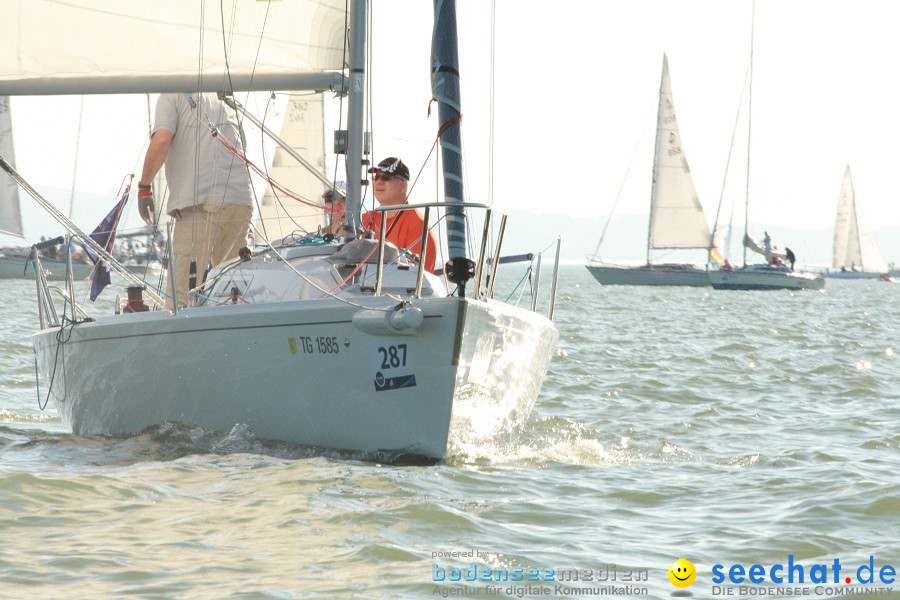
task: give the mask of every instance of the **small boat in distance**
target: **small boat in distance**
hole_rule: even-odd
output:
[[[599,283],[606,285],[646,285],[707,287],[709,283],[706,270],[695,265],[683,263],[652,263],[651,249],[694,249],[709,251],[710,231],[693,182],[681,141],[673,99],[667,59],[664,54],[660,87],[647,245],[647,261],[645,265],[634,267],[615,265],[604,262],[596,255],[603,240],[602,234],[594,254],[587,257],[587,268]]]
[[[860,205],[856,198],[851,176],[850,167],[848,163],[843,178],[837,208],[834,233],[832,270],[826,271],[825,276],[830,278],[851,279],[883,279],[889,276],[889,268],[865,219]]]

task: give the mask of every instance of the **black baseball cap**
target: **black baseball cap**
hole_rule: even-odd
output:
[[[377,166],[368,169],[370,173],[378,172],[399,177],[407,181],[410,181],[410,172],[408,167],[403,163],[401,159],[394,157],[389,157],[379,162]]]

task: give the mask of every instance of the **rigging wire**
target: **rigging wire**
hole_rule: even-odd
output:
[[[265,14],[257,46],[257,51],[254,60],[253,69],[251,72],[251,82],[255,73],[255,69],[258,62],[263,40],[263,33],[268,22],[269,10],[271,6],[271,2],[267,2]],[[268,240],[268,235],[262,215],[262,207],[254,189],[251,186],[254,196],[254,200],[259,218],[258,220],[262,227],[264,239]],[[244,117],[239,111],[235,111],[239,124],[243,132],[243,121]],[[265,121],[271,102],[267,102],[265,111],[263,117],[263,123]],[[262,163],[266,166],[269,162],[265,160],[265,145],[261,143],[264,161]],[[261,140],[264,140],[264,132],[261,131],[260,136]],[[278,200],[277,194],[273,192],[273,196]],[[274,100],[274,91],[270,97]],[[245,147],[245,152],[249,149]]]
[[[80,153],[80,146],[81,132],[83,120],[84,104],[84,94],[80,98],[80,104],[75,146],[75,154],[73,166],[72,182],[71,186],[69,212],[68,216],[70,220],[73,219],[74,209],[74,199],[78,167],[78,161]]]
[[[598,258],[598,252],[603,242],[609,226],[611,222],[625,185],[646,132],[647,121],[645,121],[640,135],[633,151],[627,167],[612,205],[606,222],[594,251],[593,255],[587,258]]]
[[[751,6],[750,58],[749,71],[748,112],[746,172],[745,194],[744,227],[744,239],[748,237],[749,217],[749,195],[750,181],[751,159],[751,141],[752,107],[753,67],[754,43],[755,19],[755,0]],[[743,266],[747,266],[747,244],[742,242],[743,248]]]
[[[46,397],[42,400],[39,385],[37,358],[35,353],[36,390],[38,401],[39,410],[44,411],[49,403],[53,391],[57,370],[62,362],[62,371],[63,395],[58,400],[59,404],[65,402],[66,387],[65,353],[63,348],[71,339],[74,326],[78,324],[76,308],[74,298],[64,292],[63,297],[63,308],[59,328],[55,334],[56,342],[53,365],[50,375],[48,388]],[[71,254],[74,237],[69,237],[65,250],[66,256]],[[70,261],[66,261],[65,279],[71,282]],[[67,310],[71,309],[71,318],[67,316]]]
[[[372,2],[368,2],[366,20],[367,24],[366,47],[366,100],[367,108],[365,120],[368,127],[364,127],[363,138],[363,151],[364,161],[374,161],[372,157],[377,156],[375,149],[374,106],[373,100],[374,70],[373,52],[374,23],[374,8]],[[361,224],[361,217],[366,201],[371,201],[372,211],[375,207],[374,190],[371,199],[367,198],[371,186],[368,183],[370,176],[366,168],[366,185],[361,185],[360,200],[360,226]],[[347,165],[348,177],[355,176],[358,171],[354,171],[353,166]],[[368,153],[365,152],[367,144],[365,143],[366,129],[369,133]],[[349,16],[349,7],[347,11]]]
[[[746,90],[749,76],[749,66],[746,71],[739,102],[728,153],[726,159],[723,180],[713,226],[713,235],[711,238],[708,254],[707,267],[711,261],[711,255],[714,245],[714,241],[715,233],[718,228],[719,220],[725,193],[730,165],[741,114],[744,96],[743,90]],[[734,209],[732,206],[732,212],[729,218],[729,231],[732,224]],[[730,253],[730,248],[726,247],[725,257],[727,258]],[[729,236],[729,242],[728,246],[730,246],[730,233]]]
[[[223,55],[225,63],[225,72],[227,76],[229,90],[234,97],[235,93],[230,66],[230,49],[234,39],[234,24],[236,20],[237,3],[233,2],[229,29],[230,35],[226,36],[226,21],[222,3],[219,2],[219,11],[222,34]],[[255,74],[258,58],[259,49],[268,15],[268,10],[271,5],[271,0],[266,3],[266,17],[260,30],[260,42],[257,46],[257,53],[251,71],[251,84]],[[235,158],[233,155],[231,161],[222,194],[222,204],[224,207],[229,182]],[[243,123],[239,114],[235,111],[235,118],[238,124],[238,133],[243,144],[246,145],[246,139],[243,128]],[[233,239],[231,243],[231,249],[237,242],[241,248],[246,245],[246,240]],[[252,185],[250,185],[251,192],[254,196],[254,202],[259,205]],[[200,265],[204,270],[203,278],[205,279],[207,265]],[[249,182],[250,174],[248,170],[247,174]],[[222,219],[221,212],[217,218]],[[196,219],[192,220],[196,225]]]
[[[488,173],[488,204],[493,206],[494,194],[495,147],[495,87],[496,83],[495,78],[496,56],[496,0],[492,0],[491,5],[491,27],[490,50],[489,117],[489,150]]]

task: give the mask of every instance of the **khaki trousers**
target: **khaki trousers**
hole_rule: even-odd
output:
[[[228,204],[202,204],[196,206],[174,211],[175,223],[173,233],[173,251],[175,258],[175,278],[179,306],[187,306],[189,287],[189,274],[191,261],[196,261],[196,286],[201,286],[207,269],[220,263],[237,257],[240,249],[245,246],[253,207],[244,205]],[[171,280],[169,280],[167,292],[171,293]]]

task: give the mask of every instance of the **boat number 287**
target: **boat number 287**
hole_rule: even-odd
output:
[[[393,345],[378,347],[378,351],[381,357],[381,364],[380,368],[383,370],[394,368],[405,367],[407,359],[407,344]]]

